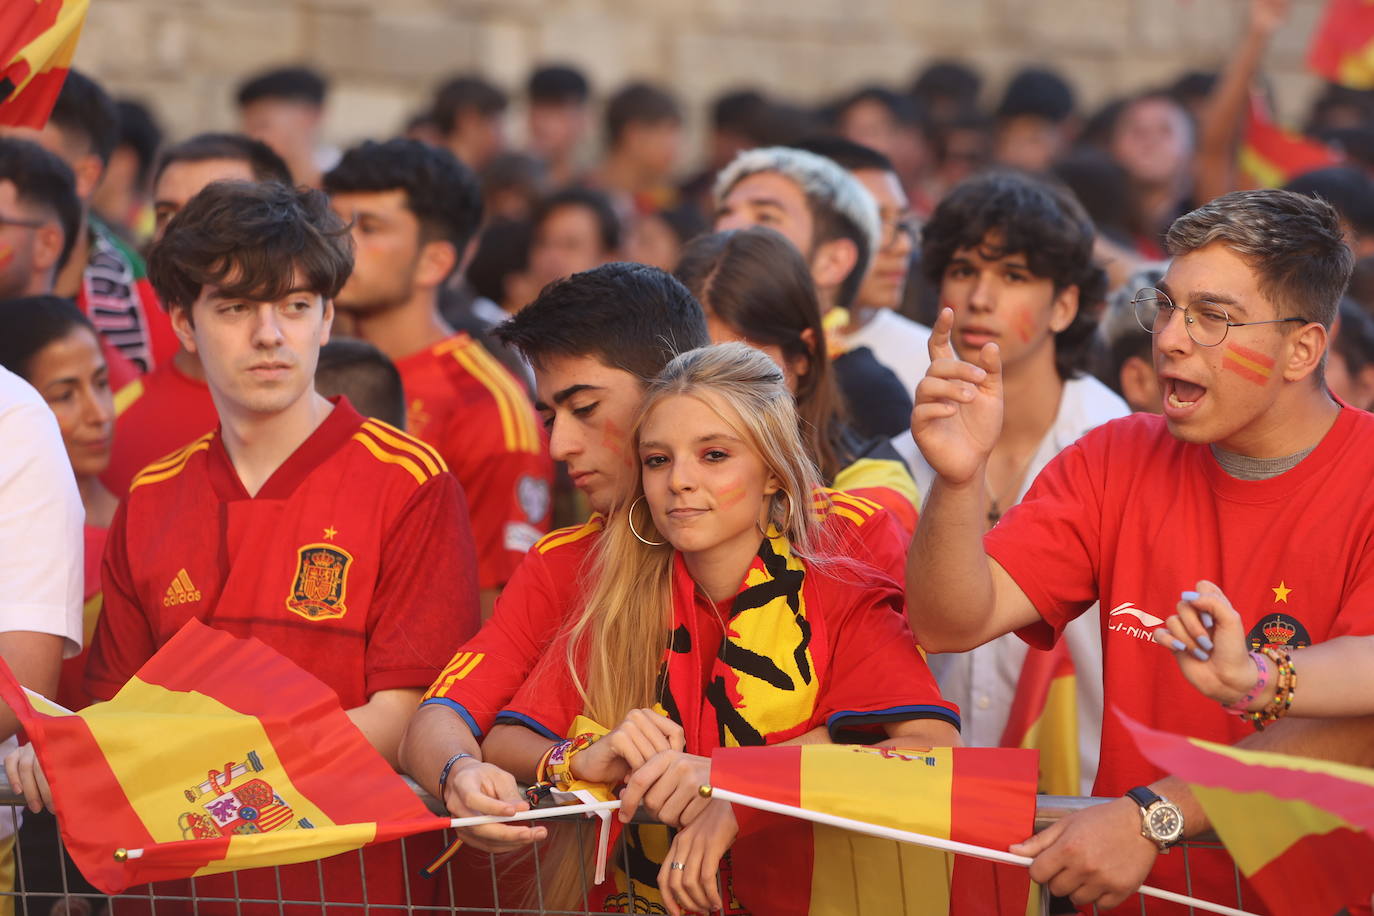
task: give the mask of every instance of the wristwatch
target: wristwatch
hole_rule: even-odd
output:
[[[1178,806],[1160,796],[1147,787],[1140,786],[1130,790],[1124,794],[1140,807],[1142,818],[1141,834],[1156,844],[1162,852],[1181,840],[1184,827],[1184,817]]]

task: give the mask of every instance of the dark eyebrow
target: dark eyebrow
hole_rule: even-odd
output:
[[[226,296],[216,293],[207,294],[206,298],[208,301],[227,302],[261,302],[266,300],[257,300],[247,296]],[[319,295],[318,291],[305,287],[296,287],[286,291],[280,298],[287,298],[298,294]]]
[[[553,394],[551,399],[555,405],[561,405],[576,394],[585,391],[603,391],[604,387],[588,384],[574,384],[558,391]],[[535,404],[536,409],[548,410],[549,406],[541,401]]]

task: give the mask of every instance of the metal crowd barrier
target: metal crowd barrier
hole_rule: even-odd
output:
[[[546,909],[541,898],[531,905],[512,885],[538,878],[546,864],[535,846],[516,864],[522,879],[516,883],[502,876],[511,873],[510,859],[465,849],[466,860],[455,860],[432,881],[439,882],[437,903],[414,901],[408,884],[403,903],[369,902],[365,891],[361,900],[331,899],[334,886],[320,861],[284,868],[316,870],[319,895],[300,896],[285,894],[279,869],[256,869],[208,879],[192,879],[170,894],[152,884],[110,897],[93,890],[71,863],[53,829],[47,843],[39,824],[55,827],[50,816],[24,813],[27,825],[14,847],[14,879],[12,891],[0,886],[0,916],[326,916],[351,916],[360,912],[380,916],[407,916],[417,913],[591,916],[595,911]],[[1108,799],[1038,796],[1035,829],[1040,831],[1068,814]],[[0,772],[0,834],[14,832],[24,800],[11,791]],[[416,855],[410,839],[401,841],[401,858],[406,875],[415,875],[427,863],[428,854]],[[1075,912],[1067,901],[1053,900],[1042,890],[1039,911],[1044,914]],[[1187,842],[1172,854],[1182,854],[1186,865],[1191,850],[1221,848],[1214,837]],[[330,859],[330,872],[339,873],[337,859],[355,858],[360,875],[367,871],[361,850]],[[1215,901],[1239,908],[1256,902],[1243,900],[1239,872],[1235,875],[1236,899]],[[662,912],[631,893],[630,913]],[[411,782],[412,787],[434,813],[445,814],[438,801]],[[274,872],[275,892],[263,893],[261,875]],[[580,830],[596,831],[599,822],[574,816]],[[255,892],[239,888],[239,876],[252,874]],[[205,882],[216,882],[214,892],[205,892]],[[453,838],[446,830],[442,843],[446,844]],[[1143,897],[1140,912],[1147,913]],[[231,892],[223,892],[228,879]]]

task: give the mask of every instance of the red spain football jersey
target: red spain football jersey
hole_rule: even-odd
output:
[[[101,480],[114,494],[125,494],[135,475],[146,466],[180,448],[218,426],[218,418],[206,384],[188,376],[175,367],[173,360],[167,360],[149,373],[118,389],[115,395],[116,420],[111,461]]]
[[[422,704],[442,704],[461,716],[475,735],[482,735],[524,682],[570,613],[577,611],[585,583],[586,560],[602,528],[603,518],[595,516],[584,525],[552,532],[535,544],[497,601],[494,614],[475,637],[461,647],[426,694]],[[824,530],[834,537],[831,552],[861,561],[894,581],[904,581],[907,535],[892,513],[870,500],[834,490],[826,490],[826,501],[817,501],[825,510]]]
[[[1242,481],[1225,473],[1207,446],[1175,440],[1161,417],[1141,414],[1106,423],[1062,451],[1042,471],[1027,494],[985,537],[986,549],[1031,600],[1043,619],[1020,634],[1031,645],[1048,648],[1071,620],[1098,602],[1102,637],[1105,714],[1095,795],[1116,796],[1165,775],[1140,754],[1113,707],[1155,728],[1230,745],[1254,731],[1249,724],[1206,701],[1187,683],[1168,652],[1152,641],[1152,633],[1172,613],[1181,593],[1203,578],[1217,583],[1241,615],[1253,649],[1269,644],[1298,648],[1344,635],[1374,634],[1374,489],[1369,486],[1370,455],[1374,452],[1374,415],[1345,407],[1321,443],[1293,469],[1266,480]],[[1191,852],[1192,892],[1207,900],[1235,899],[1230,862],[1197,850]],[[1183,891],[1181,855],[1160,856],[1148,884]],[[1182,913],[1181,907],[1130,899],[1123,912]]]
[[[144,470],[135,480],[111,527],[102,570],[104,605],[96,630],[86,676],[87,690],[99,700],[110,697],[191,616],[236,635],[258,637],[334,688],[346,710],[363,704],[376,690],[427,687],[455,647],[476,630],[479,620],[472,546],[460,487],[432,448],[380,422],[363,418],[342,398],[328,417],[267,481],[256,496],[248,497],[215,430]]]
[[[463,332],[427,350],[396,362],[406,391],[408,431],[436,448],[465,490],[477,552],[480,588],[499,588],[507,582],[530,547],[549,529],[553,467],[534,409],[520,383],[479,344]]]

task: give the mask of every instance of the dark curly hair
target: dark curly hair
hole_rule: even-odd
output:
[[[1023,255],[1032,274],[1052,281],[1056,293],[1072,285],[1079,289],[1079,308],[1070,326],[1055,335],[1055,359],[1060,378],[1071,379],[1088,369],[1095,333],[1108,285],[1106,273],[1093,262],[1094,227],[1085,210],[1068,191],[1028,174],[1011,171],[995,171],[976,176],[958,185],[944,198],[922,230],[922,267],[931,283],[937,287],[958,249],[978,248],[998,258],[1013,254]],[[1001,241],[995,249],[987,243],[990,232]]]
[[[148,276],[158,295],[170,307],[190,308],[206,286],[215,286],[223,297],[267,302],[282,298],[299,285],[328,299],[334,298],[352,273],[353,247],[347,226],[329,207],[325,194],[312,189],[294,188],[275,182],[222,181],[210,184],[191,199],[168,224],[164,236],[148,255]]]

